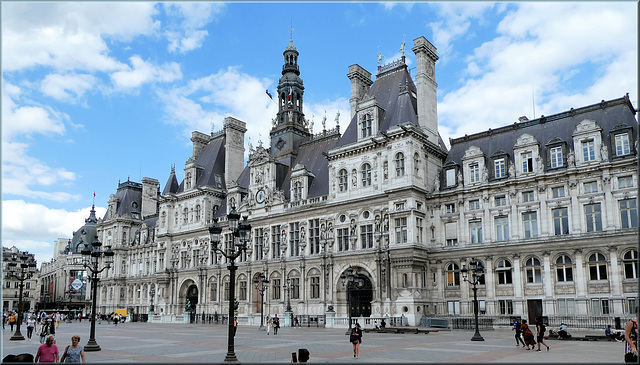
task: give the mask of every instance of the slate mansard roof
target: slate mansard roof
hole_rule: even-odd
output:
[[[526,133],[533,136],[539,144],[541,156],[543,160],[544,166],[548,166],[548,156],[545,152],[547,144],[560,141],[566,143],[569,149],[575,151],[579,151],[579,146],[574,146],[573,135],[578,124],[585,120],[593,120],[601,128],[604,136],[621,127],[632,128],[634,137],[638,135],[638,123],[635,117],[636,111],[627,96],[576,109],[549,116],[543,116],[537,119],[520,122],[493,130],[489,129],[487,131],[450,140],[451,147],[445,162],[445,168],[454,165],[462,166],[462,159],[466,150],[472,146],[476,146],[483,152],[486,159],[491,159],[495,154],[506,153],[513,162],[514,154],[513,148],[518,138]],[[615,153],[615,146],[611,146],[611,138],[602,138],[610,154]]]
[[[118,184],[118,188],[115,195],[118,202],[114,215],[120,217],[127,215],[132,216],[134,212],[139,215],[141,211],[142,199],[142,184],[128,180],[128,181]],[[102,219],[107,219],[109,214],[109,210]]]

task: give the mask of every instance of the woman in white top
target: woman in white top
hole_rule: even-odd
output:
[[[266,327],[267,335],[271,334],[270,333],[271,327],[271,318],[268,316],[267,315],[266,321],[267,329]]]
[[[31,313],[30,313],[25,321],[27,329],[27,336],[29,341],[31,341],[33,332],[34,332],[36,325],[36,320]]]

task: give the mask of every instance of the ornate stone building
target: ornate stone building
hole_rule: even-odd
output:
[[[252,224],[252,254],[239,257],[234,297],[239,301],[238,316],[283,313],[289,299],[295,315],[323,315],[333,306],[339,318],[347,315],[347,293],[339,276],[351,266],[359,275],[359,285],[352,291],[350,312],[354,316],[404,316],[410,325],[418,324],[423,316],[449,317],[471,315],[470,286],[461,278],[460,269],[474,257],[487,269],[479,290],[480,312],[492,317],[527,316],[623,316],[637,304],[637,124],[634,108],[626,97],[579,108],[451,140],[449,151],[438,134],[435,69],[436,49],[423,36],[413,40],[417,74],[412,78],[403,57],[398,61],[378,66],[376,77],[358,65],[349,66],[351,112],[344,133],[340,133],[340,114],[335,117],[335,127],[327,126],[325,117],[317,134],[304,114],[304,87],[298,64],[298,51],[291,42],[284,51],[284,63],[277,91],[278,112],[272,122],[268,146],[250,146],[247,165],[243,164],[245,122],[225,117],[223,130],[209,135],[193,131],[193,152],[184,165],[184,179],[179,183],[174,168],[161,192],[158,180],[146,178],[141,183],[121,182],[104,218],[98,221],[100,240],[116,252],[114,268],[102,276],[98,304],[102,313],[124,307],[145,314],[153,303],[156,313],[182,314],[187,300],[197,314],[228,313],[229,275],[224,258],[210,251],[208,228],[215,216],[226,226],[226,215],[234,206]],[[252,281],[264,273],[269,282],[263,305]],[[231,234],[225,233],[222,244],[231,245]]]

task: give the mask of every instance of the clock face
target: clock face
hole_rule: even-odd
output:
[[[256,195],[256,201],[260,204],[262,204],[263,203],[265,198],[265,194],[264,190],[259,190]]]

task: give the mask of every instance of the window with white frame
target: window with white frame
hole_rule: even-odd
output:
[[[633,180],[632,176],[620,176],[622,177],[618,177],[618,188],[620,189],[629,188],[633,187]]]
[[[624,254],[623,259],[624,272],[625,274],[624,279],[638,279],[638,251],[634,250],[630,250]]]
[[[583,185],[584,189],[584,193],[588,194],[590,193],[594,193],[598,192],[598,186],[596,181],[591,181],[593,182],[585,182]]]
[[[470,200],[469,203],[469,209],[472,210],[476,210],[480,209],[480,202],[477,198],[476,200]]]
[[[501,315],[509,315],[513,314],[513,301],[511,300],[500,300],[498,301],[499,307],[499,311]]]
[[[366,163],[362,165],[361,170],[361,177],[362,187],[366,187],[371,186],[371,165],[368,163]]]
[[[276,258],[280,258],[281,254],[281,240],[280,227],[279,225],[275,225],[271,227],[271,258],[275,259]]]
[[[532,257],[527,260],[525,264],[525,268],[526,282],[529,283],[542,283],[541,272],[541,264],[538,258]]]
[[[469,179],[470,183],[475,183],[480,181],[480,171],[479,164],[477,163],[472,163],[470,164],[469,165],[469,174],[470,172]]]
[[[404,155],[402,152],[398,152],[395,157],[396,171],[396,175],[397,177],[404,176],[405,174],[405,162]]]
[[[395,220],[396,242],[397,243],[406,243],[407,241],[407,220],[406,216],[401,218],[396,218]]]
[[[558,187],[553,187],[552,190],[552,197],[554,198],[558,198],[565,197],[565,188],[564,186],[560,186]]]
[[[497,241],[504,241],[509,240],[509,226],[508,217],[501,216],[495,218],[496,238]]]
[[[595,161],[595,144],[594,140],[585,140],[587,141],[582,141],[582,145],[583,161],[586,162]]]
[[[460,310],[460,301],[447,301],[447,304],[448,314],[453,315],[460,315],[461,311]]]
[[[621,156],[628,155],[630,154],[630,150],[629,135],[626,133],[622,134],[615,135],[615,140],[616,156]]]
[[[552,210],[554,226],[554,235],[564,235],[569,234],[568,212],[568,208],[565,207]]]
[[[573,282],[572,263],[571,258],[565,255],[560,255],[556,260],[556,277],[558,282]]]
[[[499,196],[495,197],[495,206],[506,206],[506,196],[504,195]]]
[[[510,261],[502,259],[498,261],[495,271],[498,279],[498,284],[505,285],[512,284],[512,271],[511,273],[512,267]]]
[[[349,249],[349,228],[338,228],[337,231],[338,247],[338,251],[348,251]]]
[[[460,284],[460,270],[458,265],[454,263],[449,263],[446,268],[447,278],[447,286],[451,287],[452,286],[459,286]]]
[[[371,224],[362,224],[361,226],[360,224],[361,248],[364,249],[369,248],[373,248],[373,225]]]
[[[309,228],[308,232],[309,234],[309,238],[310,254],[316,254],[320,253],[320,223],[319,219],[309,219]]]
[[[290,252],[290,256],[300,256],[300,222],[295,222],[290,224],[290,240],[289,244]]]
[[[589,204],[584,206],[585,217],[586,221],[587,232],[602,231],[601,203],[597,203],[595,204]]]
[[[538,237],[538,231],[537,212],[527,212],[523,214],[524,236],[526,238],[533,238]]]
[[[496,179],[504,178],[506,175],[505,162],[505,158],[502,158],[494,160],[494,175]]]
[[[620,200],[619,203],[621,223],[621,227],[625,229],[628,228],[638,228],[638,224],[637,199],[629,199],[627,200]]]
[[[558,314],[562,316],[571,316],[575,315],[575,300],[572,298],[558,298],[556,301],[558,309]]]
[[[590,280],[607,280],[607,263],[606,259],[604,255],[600,253],[594,253],[590,255],[588,260]]]
[[[346,169],[341,169],[338,174],[339,186],[339,190],[340,192],[347,191],[348,189],[348,173]]]
[[[554,147],[550,148],[549,152],[550,154],[550,160],[551,168],[558,168],[563,166],[563,151],[561,146],[557,146],[559,147]]]
[[[638,308],[638,302],[636,297],[629,297],[627,298],[626,299],[626,303],[625,313],[628,314],[635,315],[636,313],[636,308]]]
[[[591,304],[592,314],[595,315],[606,315],[610,314],[609,307],[609,299],[603,298],[592,298],[591,300]]]
[[[532,152],[528,151],[521,154],[522,172],[523,173],[528,173],[533,172],[533,156]]]
[[[532,202],[535,200],[534,195],[534,191],[524,191],[526,192],[522,192],[522,201],[525,202]]]
[[[447,169],[446,172],[446,186],[449,187],[454,186],[456,185],[456,181],[455,170],[454,168],[450,169]]]
[[[482,243],[482,221],[471,221],[470,223],[469,221],[470,231],[470,239],[471,243]]]
[[[450,214],[455,213],[456,209],[455,208],[455,203],[448,203],[446,204],[445,205],[445,212],[446,214]]]
[[[445,234],[446,246],[456,246],[458,245],[457,232],[457,222],[447,222],[449,223],[445,223]]]
[[[292,200],[297,201],[302,200],[303,196],[302,195],[302,184],[300,181],[296,181],[294,184],[294,199]]]
[[[273,300],[277,300],[281,299],[281,291],[282,287],[280,278],[274,278],[276,279],[272,279],[272,286],[271,290],[272,294],[272,298]]]

